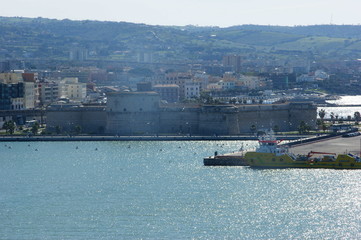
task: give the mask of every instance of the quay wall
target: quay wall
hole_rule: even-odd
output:
[[[76,126],[80,126],[82,132],[96,134],[105,132],[107,115],[105,110],[102,108],[81,108],[77,109],[70,109],[52,110],[48,110],[46,114],[47,116],[47,130],[55,133],[58,126],[62,132],[66,132],[70,133],[75,131]]]

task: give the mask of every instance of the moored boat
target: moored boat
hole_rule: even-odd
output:
[[[311,152],[306,155],[295,155],[289,152],[287,147],[278,145],[281,142],[275,139],[272,133],[269,133],[259,139],[259,147],[254,151],[247,152],[244,157],[250,167],[267,168],[320,168],[343,169],[361,169],[361,160],[359,156],[351,154],[340,154],[320,152]]]

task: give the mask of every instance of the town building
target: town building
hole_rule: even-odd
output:
[[[229,56],[224,56],[222,61],[223,65],[223,66],[227,67],[231,67],[234,72],[239,73],[241,70],[241,56],[235,55],[227,55]]]
[[[239,79],[243,86],[244,86],[251,90],[256,89],[260,89],[262,85],[260,78],[256,76],[249,76],[242,75]]]
[[[174,84],[168,84],[162,85],[158,84],[158,85],[153,86],[154,91],[158,93],[161,99],[166,101],[169,103],[174,103],[179,101],[179,91],[180,87],[178,85]]]
[[[159,77],[153,80],[153,85],[164,85],[175,84],[179,86],[179,91],[180,99],[185,99],[186,97],[185,87],[186,83],[191,82],[192,82],[192,75],[188,73],[185,73],[174,72],[170,73],[167,73],[165,76]]]
[[[25,74],[23,70],[11,71],[13,72],[0,73],[0,87],[1,91],[0,98],[0,109],[5,110],[13,110],[32,109],[35,107],[36,99],[36,87],[35,80],[36,82],[35,74]]]
[[[78,82],[78,78],[65,78],[60,81],[59,85],[59,89],[60,91],[59,96],[62,98],[68,98],[69,100],[81,102],[85,100],[86,98],[86,83],[82,83]]]
[[[185,98],[188,99],[195,98],[199,98],[200,96],[201,88],[201,84],[198,82],[189,82],[185,83]]]
[[[0,110],[20,110],[24,109],[24,84],[23,82],[20,82],[11,84],[0,83]]]
[[[45,106],[43,105],[48,105],[58,100],[60,96],[59,89],[59,85],[57,82],[53,81],[43,81],[45,82],[40,82],[38,85],[39,91],[39,95],[40,105]]]
[[[227,81],[221,80],[216,84],[218,85],[220,89],[225,90],[227,90],[234,89],[236,85],[236,82],[234,81]]]

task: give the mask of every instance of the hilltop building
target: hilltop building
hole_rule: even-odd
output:
[[[222,61],[223,65],[223,66],[227,67],[231,67],[234,72],[239,73],[241,72],[241,56],[235,55],[227,55],[229,56],[224,56]]]
[[[79,47],[75,47],[71,49],[69,53],[69,60],[74,61],[83,61],[88,59],[88,51],[86,49]]]

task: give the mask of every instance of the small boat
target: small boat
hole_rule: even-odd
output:
[[[305,155],[295,155],[288,151],[288,147],[279,145],[280,141],[276,140],[272,133],[269,133],[259,139],[259,147],[254,151],[247,152],[244,157],[250,167],[265,168],[319,168],[342,169],[361,169],[361,160],[359,156],[351,154],[340,154],[321,152],[316,152],[312,151]]]

